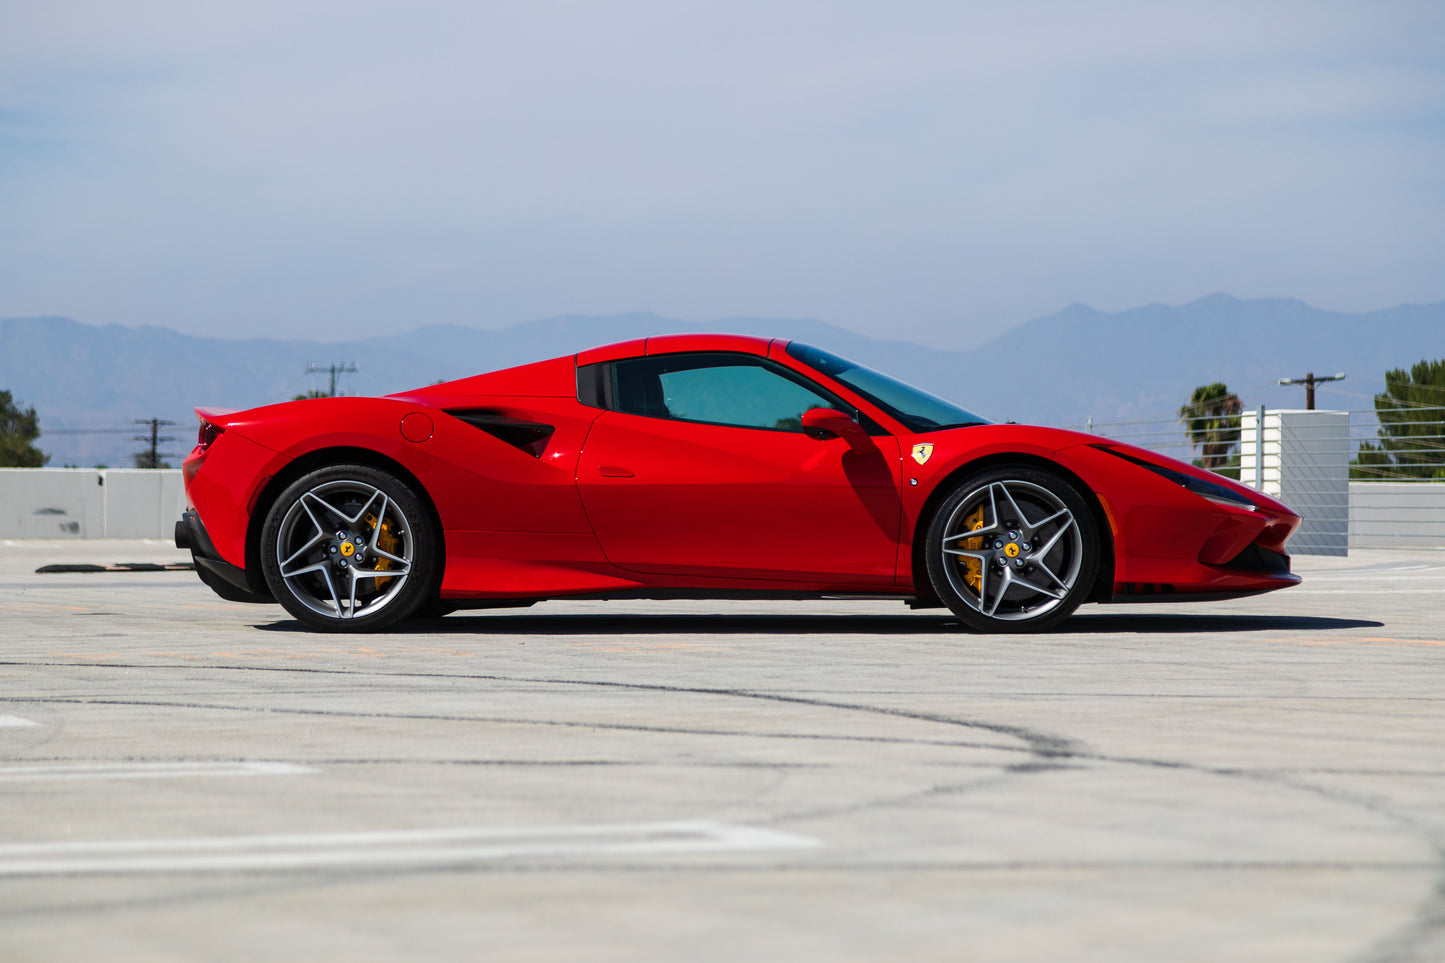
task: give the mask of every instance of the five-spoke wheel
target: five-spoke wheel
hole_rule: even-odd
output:
[[[385,628],[405,618],[434,596],[439,544],[434,524],[426,507],[407,483],[387,472],[364,465],[337,465],[313,471],[291,484],[271,506],[261,538],[262,567],[273,596],[295,617],[313,627],[333,631],[364,631]]]
[[[926,543],[928,576],[936,593],[969,628],[989,632],[1036,631],[1056,625],[1074,611],[1091,589],[1097,571],[1099,551],[1097,527],[1086,502],[1070,483],[1052,473],[1022,465],[996,467],[963,479],[939,507],[928,528]]]

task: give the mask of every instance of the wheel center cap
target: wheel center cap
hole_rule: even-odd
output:
[[[1009,542],[1004,548],[1004,554],[1011,559],[1019,557],[1020,552],[1020,546],[1015,542]]]
[[[339,550],[341,555],[348,558],[352,556],[356,550],[355,545],[349,541],[345,541],[340,545]]]

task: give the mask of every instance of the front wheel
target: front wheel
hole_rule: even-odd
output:
[[[440,545],[436,527],[425,504],[408,483],[386,471],[363,465],[334,465],[311,472],[290,485],[272,505],[260,538],[263,571],[274,598],[299,620],[322,631],[373,631],[388,627],[410,616],[426,599],[434,598]]]
[[[928,527],[925,545],[928,576],[937,595],[967,627],[980,632],[1021,632],[1046,630],[1060,623],[1078,607],[1092,587],[1097,572],[1100,549],[1098,530],[1088,505],[1073,485],[1053,473],[1023,465],[1005,465],[976,473],[961,480],[940,505]]]

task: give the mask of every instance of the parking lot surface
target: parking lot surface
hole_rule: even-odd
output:
[[[1058,632],[1023,637],[964,635],[946,614],[885,602],[547,602],[528,609],[463,613],[374,636],[308,633],[279,608],[222,602],[187,571],[129,570],[189,560],[161,541],[8,541],[0,552],[0,960],[506,959],[527,960],[1440,961],[1445,953],[1445,553],[1366,551],[1343,558],[1295,558],[1304,586],[1249,601],[1085,608]],[[78,563],[102,570],[37,574],[42,565]]]

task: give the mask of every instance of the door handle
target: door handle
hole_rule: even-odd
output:
[[[634,477],[634,473],[630,470],[622,467],[611,465],[601,465],[598,470],[600,475],[606,477],[612,477],[627,478]]]

